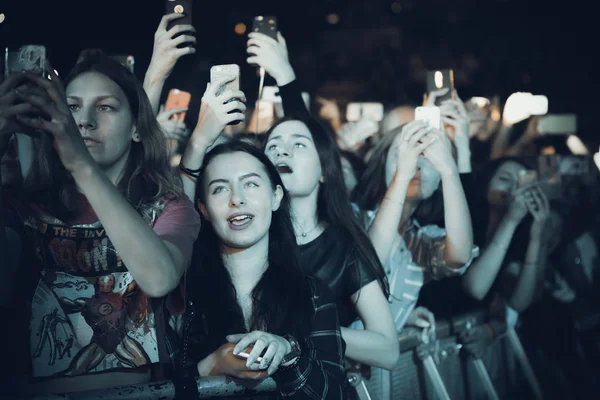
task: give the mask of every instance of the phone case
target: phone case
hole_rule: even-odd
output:
[[[277,40],[278,26],[277,17],[273,16],[255,16],[253,22],[253,26],[252,31],[262,33],[276,40]]]
[[[435,106],[430,106],[428,107],[424,106],[420,106],[415,108],[415,120],[419,120],[426,121],[433,127],[437,129],[441,129],[441,111],[439,107]]]
[[[210,80],[212,85],[219,81],[228,77],[235,77],[235,79],[221,86],[216,92],[216,96],[220,96],[224,91],[228,90],[232,90],[236,91],[240,89],[240,67],[236,64],[230,64],[226,65],[217,65],[212,67],[210,71]],[[242,121],[234,121],[228,125],[236,125]],[[235,110],[229,113],[239,112]]]
[[[176,108],[183,108],[188,107],[191,99],[191,93],[179,90],[180,89],[170,89],[165,105],[165,110]],[[186,112],[182,112],[177,114],[173,115],[172,120],[177,120],[181,122],[185,121]]]
[[[454,90],[454,75],[452,69],[446,69],[440,70],[427,71],[427,92],[428,94],[434,91],[439,90],[445,88],[449,88],[449,91],[445,95],[437,97],[436,100],[435,105],[439,105],[442,102],[449,99],[453,99],[455,95]]]
[[[166,0],[166,7],[165,14],[169,14],[176,13],[184,14],[184,17],[170,22],[167,27],[167,30],[171,29],[173,26],[186,24],[187,25],[192,25],[193,0]]]
[[[45,71],[46,49],[43,45],[25,45],[14,52],[10,52],[8,48],[5,49],[5,65],[4,71],[5,77],[17,72],[39,70],[42,77],[45,76]]]

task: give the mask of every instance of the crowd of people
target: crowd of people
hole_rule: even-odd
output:
[[[515,93],[502,103],[496,98],[461,100],[458,88],[433,91],[425,95],[423,106],[440,108],[440,126],[415,118],[414,106],[387,108],[383,120],[345,121],[342,103],[333,98],[305,102],[281,32],[276,39],[255,31],[248,35],[248,61],[276,80],[283,111],[266,122],[260,117],[261,100],[251,101],[240,90],[224,89],[236,76],[208,82],[195,127],[171,118],[175,112],[159,104],[165,83],[179,59],[195,52],[194,27],[175,23],[182,14],[168,14],[157,25],[152,58],[142,83],[129,69],[100,51],[84,52],[68,75],[60,78],[47,60],[44,70],[7,74],[0,86],[0,150],[2,165],[0,256],[1,306],[9,327],[3,331],[2,353],[11,370],[2,377],[5,395],[26,396],[93,390],[171,379],[178,384],[178,398],[194,398],[194,379],[213,375],[256,381],[272,377],[278,385],[275,396],[299,399],[344,399],[352,396],[345,373],[358,365],[371,368],[367,386],[382,384],[376,376],[395,367],[400,357],[398,337],[407,326],[434,332],[435,320],[477,309],[487,311],[487,323],[460,336],[465,348],[478,358],[481,343],[493,344],[518,320],[524,342],[530,344],[533,364],[547,366],[542,379],[547,395],[565,399],[600,387],[600,299],[598,287],[599,190],[594,150],[573,150],[574,135],[543,136],[538,128],[540,117],[529,112],[526,93]]]

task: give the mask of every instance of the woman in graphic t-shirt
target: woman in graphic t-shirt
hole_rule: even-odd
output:
[[[51,67],[46,67],[51,80],[29,72],[9,77],[0,87],[0,99],[12,113],[0,119],[2,139],[13,131],[41,132],[36,139],[37,157],[22,187],[3,201],[2,207],[19,216],[23,227],[23,243],[30,247],[19,268],[19,274],[28,277],[18,295],[28,303],[30,312],[29,345],[31,360],[31,379],[25,386],[38,393],[51,393],[104,388],[149,381],[160,363],[167,361],[165,345],[165,317],[160,300],[177,286],[190,261],[192,246],[199,230],[199,217],[170,170],[164,145],[165,139],[152,112],[147,96],[133,74],[117,62],[104,57],[88,59],[76,65],[63,86]]]

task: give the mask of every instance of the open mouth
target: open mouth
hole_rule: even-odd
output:
[[[245,227],[251,223],[254,217],[253,215],[249,214],[235,214],[228,219],[229,224],[232,229],[240,229]]]
[[[281,164],[277,164],[276,167],[279,173],[282,174],[289,174],[293,173],[293,171],[291,167],[284,163],[279,163]]]

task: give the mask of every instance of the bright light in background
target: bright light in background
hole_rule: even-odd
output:
[[[338,15],[334,13],[327,15],[327,21],[328,23],[333,25],[338,24],[340,19]]]
[[[0,23],[3,23],[5,20],[5,15],[4,13],[0,13]]]
[[[57,70],[54,70],[54,72],[58,77],[59,75],[59,74]]]
[[[594,156],[594,160],[597,167],[600,171],[600,147],[599,150]]]
[[[574,155],[588,155],[589,153],[588,149],[587,148],[580,138],[574,135],[570,135],[567,140],[567,145],[568,147]]]
[[[392,12],[396,13],[400,13],[402,10],[402,6],[399,2],[395,2],[391,4],[391,8]]]
[[[247,30],[247,28],[245,24],[243,23],[238,23],[237,25],[236,23],[234,30],[236,34],[241,35],[245,34]]]

